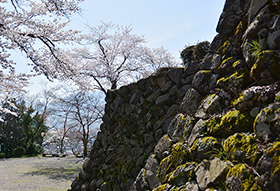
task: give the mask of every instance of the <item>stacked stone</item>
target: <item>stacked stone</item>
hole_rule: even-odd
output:
[[[150,77],[116,90],[109,90],[106,97],[105,115],[96,140],[86,161],[78,177],[72,184],[72,190],[99,190],[103,191],[116,190],[153,190],[157,191],[182,190],[199,191],[219,189],[226,190],[280,190],[280,103],[280,65],[279,55],[280,43],[279,0],[227,0],[217,27],[218,35],[214,38],[208,53],[203,60],[185,63],[185,68],[163,68]]]

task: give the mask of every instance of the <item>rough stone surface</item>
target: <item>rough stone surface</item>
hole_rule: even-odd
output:
[[[261,111],[257,116],[254,123],[254,128],[256,135],[265,141],[267,141],[270,139],[276,139],[278,136],[279,138],[280,128],[279,124],[280,120],[280,114],[279,110],[280,106],[280,103],[274,103],[276,104],[272,104],[265,108],[261,110]]]
[[[192,88],[186,92],[186,93],[182,102],[180,106],[180,110],[183,114],[184,113],[194,114],[199,106],[201,101],[203,98],[198,91]]]
[[[218,78],[218,74],[215,74],[213,73],[209,70],[200,70],[200,71],[196,73],[192,82],[192,87],[198,91],[201,95],[206,95],[210,93],[210,89],[211,90],[215,87],[217,78]]]
[[[166,68],[160,69],[151,76],[115,90],[108,90],[105,100],[106,102],[105,111],[100,128],[87,160],[71,187],[71,191],[82,190],[104,190],[113,189],[113,191],[126,190],[140,191],[147,190],[161,191],[182,190],[198,191],[213,190],[247,190],[279,190],[279,159],[279,150],[280,130],[279,126],[280,96],[280,66],[279,62],[280,36],[280,0],[226,0],[224,8],[217,27],[218,35],[214,38],[206,55],[202,60],[190,62],[183,68]],[[192,164],[195,171],[188,168]]]
[[[229,169],[232,165],[232,163],[223,161],[218,158],[214,158],[214,159],[207,161],[209,160],[205,160],[200,163],[195,169],[195,171],[194,171],[197,178],[197,182],[201,190],[205,190],[208,186],[217,184],[221,183],[219,182],[224,179]]]

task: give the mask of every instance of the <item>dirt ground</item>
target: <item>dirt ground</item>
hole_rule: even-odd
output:
[[[70,187],[72,182],[77,176],[84,162],[83,158],[77,158],[73,156],[66,157],[36,157],[28,158],[6,159],[0,159],[0,191],[61,191],[65,191]]]

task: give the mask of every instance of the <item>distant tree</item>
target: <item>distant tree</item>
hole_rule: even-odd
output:
[[[98,92],[94,93],[89,93],[85,91],[81,90],[80,91],[68,92],[65,97],[57,97],[57,102],[55,105],[56,112],[53,114],[58,117],[64,122],[55,128],[61,132],[61,140],[67,138],[67,141],[71,144],[76,144],[81,140],[83,144],[83,152],[86,157],[88,149],[88,144],[90,140],[94,139],[103,115],[103,105],[99,96]]]
[[[23,145],[26,150],[29,145],[35,146],[37,145],[42,146],[43,140],[42,136],[41,135],[42,132],[47,132],[48,128],[45,123],[45,119],[36,111],[32,108],[32,106],[27,107],[24,101],[20,103],[19,110],[19,117],[20,119],[19,124],[23,129],[24,138],[23,141]]]
[[[151,49],[143,45],[146,42],[143,36],[132,34],[132,30],[131,26],[123,27],[115,24],[102,22],[99,26],[94,27],[90,27],[90,33],[84,37],[90,47],[77,48],[73,50],[74,52],[69,59],[70,66],[69,67],[73,73],[68,72],[68,77],[74,80],[78,84],[87,89],[91,88],[100,90],[106,94],[108,88],[114,89],[120,86],[141,78],[149,76],[159,68],[162,67],[168,67],[177,66],[178,63],[172,55],[166,50],[163,47],[155,49]],[[71,62],[75,57],[75,62]]]
[[[203,41],[201,42],[200,42],[195,45],[186,46],[184,50],[181,53],[181,58],[183,61],[183,65],[185,65],[189,62],[193,61],[197,61],[203,59],[204,57],[207,53],[210,46],[210,43],[207,41]]]
[[[7,150],[6,151],[12,152],[15,148],[23,146],[27,151],[29,146],[31,148],[33,147],[42,146],[43,139],[40,132],[46,132],[48,128],[45,124],[44,118],[30,106],[26,106],[25,101],[20,101],[16,102],[15,99],[7,103],[2,104],[5,108],[14,113],[6,112],[2,114],[3,122],[0,123],[0,138],[2,143],[4,143],[3,147]],[[11,106],[11,103],[13,103],[14,107]]]
[[[18,113],[18,109],[16,109],[16,103],[14,99],[12,101],[11,99],[7,102],[2,101],[3,108],[8,110],[10,112],[4,112],[0,115],[3,120],[0,124],[0,136],[1,152],[5,152],[7,155],[7,157],[11,156],[13,150],[18,147],[23,146],[23,141],[24,137],[23,128],[19,125],[20,121],[18,117],[17,118]]]
[[[15,74],[14,69],[15,63],[10,56],[19,50],[22,53],[31,61],[31,65],[36,74],[45,74],[48,78],[55,77],[60,72],[66,69],[68,70],[67,63],[63,62],[64,52],[58,45],[61,44],[68,44],[77,40],[78,31],[64,29],[69,22],[70,15],[80,11],[78,4],[84,0],[73,0],[69,1],[65,0],[49,0],[39,1],[17,0],[1,0],[0,9],[1,14],[0,23],[0,101],[5,100],[6,96],[11,96],[9,92],[14,92],[23,91],[22,89],[26,84],[26,76],[21,74]],[[0,112],[8,112],[8,110],[4,110],[0,104]]]

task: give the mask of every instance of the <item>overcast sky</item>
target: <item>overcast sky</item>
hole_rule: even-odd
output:
[[[70,17],[71,21],[69,27],[74,29],[86,31],[84,24],[88,24],[92,26],[100,25],[100,21],[111,22],[123,26],[127,26],[131,24],[134,34],[145,36],[150,48],[157,48],[162,46],[170,51],[175,57],[179,59],[181,50],[183,50],[185,46],[195,44],[199,41],[207,40],[211,42],[216,34],[216,28],[221,12],[222,12],[225,0],[142,0],[86,0],[82,4],[82,14]],[[33,85],[30,87],[31,93],[35,93],[39,91],[40,87],[37,83],[43,79],[38,77],[32,80]]]

